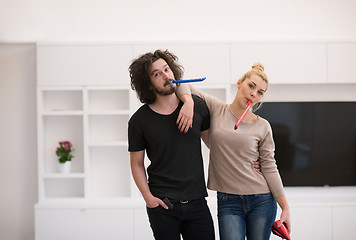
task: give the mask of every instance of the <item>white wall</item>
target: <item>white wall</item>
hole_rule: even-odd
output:
[[[184,0],[178,1],[156,0],[124,0],[70,0],[0,0],[0,43],[31,42],[66,42],[157,41],[266,41],[270,40],[285,41],[309,41],[328,40],[347,41],[356,39],[356,0],[269,0],[242,1],[232,0]],[[33,240],[33,206],[37,199],[36,174],[36,141],[35,74],[35,51],[33,45],[21,45],[8,44],[0,46],[0,147],[1,151],[0,184],[0,239],[13,240]]]
[[[0,41],[14,42],[61,41],[123,41],[180,40],[260,40],[271,39],[284,40],[351,39],[356,39],[356,1],[352,0],[256,0],[252,1],[234,0],[182,0],[178,1],[156,0],[147,1],[143,0],[56,0],[0,0]]]
[[[35,44],[0,44],[0,155],[0,239],[9,240],[32,240],[34,235],[34,214],[33,207],[37,200],[37,163],[36,159],[37,155],[36,133],[36,103]]]

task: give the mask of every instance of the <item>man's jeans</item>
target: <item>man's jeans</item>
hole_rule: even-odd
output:
[[[156,240],[181,240],[180,236],[181,234],[184,240],[211,240],[215,239],[214,227],[212,217],[205,198],[200,199],[187,202],[171,201],[174,206],[173,209],[169,209],[167,210],[160,206],[153,208],[147,208],[147,211],[151,227]]]

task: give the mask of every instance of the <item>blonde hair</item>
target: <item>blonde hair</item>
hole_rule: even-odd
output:
[[[258,62],[257,62],[252,65],[251,70],[250,70],[243,75],[238,81],[241,83],[247,78],[254,74],[261,77],[267,84],[267,86],[266,90],[267,90],[269,83],[268,77],[264,71],[264,66],[262,63]],[[253,106],[252,111],[253,112],[257,111],[260,107],[261,108],[263,101],[262,103],[262,99],[259,103]]]
[[[256,74],[256,75],[261,77],[267,84],[267,88],[269,83],[268,78],[264,71],[264,67],[262,63],[258,62],[257,62],[252,65],[252,69],[245,73],[239,80],[242,83],[245,79],[250,77],[252,74]]]

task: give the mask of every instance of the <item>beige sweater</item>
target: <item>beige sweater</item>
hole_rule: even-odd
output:
[[[275,198],[285,195],[281,179],[276,164],[274,157],[274,151],[275,147],[272,135],[272,131],[268,121],[260,117],[255,122],[248,122],[242,121],[237,130],[233,130],[238,118],[234,116],[230,109],[230,105],[223,102],[214,97],[204,93],[196,88],[186,84],[182,84],[178,89],[177,94],[180,95],[193,93],[199,96],[205,100],[209,109],[211,118],[210,133],[209,137],[210,145],[210,157],[208,179],[208,188],[215,191],[241,195],[258,194],[271,192]],[[253,161],[259,159],[261,164],[261,172],[253,168]]]

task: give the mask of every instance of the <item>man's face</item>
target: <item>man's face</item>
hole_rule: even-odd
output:
[[[174,79],[174,75],[172,71],[166,61],[160,58],[152,64],[150,69],[149,70],[149,74],[151,82],[153,86],[154,91],[158,94],[163,95],[169,95],[175,92],[175,84],[166,84]]]

